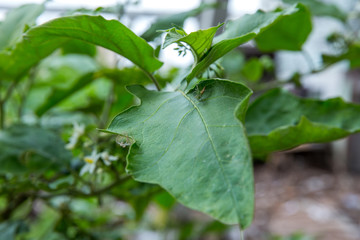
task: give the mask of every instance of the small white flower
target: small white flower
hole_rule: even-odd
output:
[[[85,125],[83,124],[79,124],[76,122],[74,122],[73,125],[73,133],[71,137],[69,139],[69,143],[65,145],[65,148],[70,150],[74,148],[78,141],[79,137],[83,135],[85,132]]]
[[[100,156],[96,151],[97,150],[93,150],[91,154],[92,155],[86,156],[85,155],[84,160],[86,163],[82,168],[80,171],[80,176],[84,175],[86,172],[90,172],[88,173],[93,174],[96,167],[96,164]]]
[[[109,155],[110,154],[106,151],[105,151],[103,152],[102,152],[99,154],[103,161],[105,165],[109,166],[111,163],[111,161],[117,161],[118,159],[118,157],[117,156]]]

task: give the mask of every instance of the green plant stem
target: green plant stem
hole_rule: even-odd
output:
[[[308,52],[304,50],[302,50],[302,54],[309,67],[310,71],[314,71],[315,70],[315,66],[314,62],[312,58]]]
[[[20,103],[18,111],[18,117],[20,121],[23,114],[25,102],[27,98],[31,88],[32,87],[35,80],[36,72],[36,67],[34,67],[30,73],[27,84],[26,84],[25,88],[20,94]]]
[[[100,120],[99,124],[100,128],[105,128],[107,123],[108,122],[111,109],[111,107],[114,101],[114,97],[115,93],[114,91],[115,87],[114,79],[113,81],[112,79],[111,84],[109,91],[108,96],[104,104],[103,110],[101,116],[100,115]]]
[[[120,184],[125,182],[130,179],[131,179],[131,176],[129,175],[125,176],[124,176],[116,180],[112,183],[105,187],[97,190],[95,190],[90,193],[85,193],[74,190],[71,190],[67,192],[56,194],[49,195],[43,196],[39,196],[39,198],[43,199],[47,199],[60,196],[67,196],[65,195],[76,197],[80,197],[85,198],[98,196],[110,190],[114,187]]]
[[[4,98],[0,99],[0,129],[4,129],[5,125],[5,108],[6,102],[10,97],[11,96],[14,89],[17,84],[17,81],[13,81],[6,92]]]
[[[144,71],[146,74],[152,81],[155,85],[158,91],[161,91],[160,85],[159,84],[154,76],[150,73],[146,71]]]

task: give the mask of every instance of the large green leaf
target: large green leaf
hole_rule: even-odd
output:
[[[263,157],[272,152],[289,149],[305,143],[318,142],[326,142],[341,138],[353,133],[360,131],[360,105],[345,102],[339,98],[330,99],[325,101],[310,99],[303,99],[295,96],[284,90],[276,89],[268,92],[254,101],[249,107],[246,118],[246,128],[253,154],[256,157]]]
[[[52,132],[35,126],[16,125],[4,130],[0,131],[0,173],[15,173],[30,172],[35,173],[44,170],[65,167],[71,158],[70,152],[65,149],[65,145],[61,139],[61,138]]]
[[[189,81],[207,69],[210,65],[233,49],[244,43],[245,43],[256,37],[257,42],[260,49],[264,50],[285,49],[289,50],[295,46],[298,48],[302,42],[306,39],[305,33],[309,34],[311,29],[311,19],[304,5],[298,4],[282,11],[266,12],[268,13],[259,10],[254,14],[244,16],[236,20],[227,22],[225,30],[223,33],[214,39],[215,44],[206,52],[205,57],[195,66],[187,77],[187,81]],[[299,20],[303,20],[300,33],[297,33],[289,39],[287,35],[294,30],[285,31],[284,21],[288,24],[296,26],[299,22]],[[270,38],[279,42],[274,42],[270,41]],[[269,37],[269,42],[264,41]],[[280,42],[285,45],[279,45]],[[277,39],[273,36],[277,35]],[[272,33],[274,30],[274,35]]]
[[[0,50],[1,50],[14,44],[18,40],[19,40],[24,30],[27,25],[33,25],[38,16],[45,10],[43,4],[28,4],[21,6],[10,11],[9,11],[5,19],[0,26]]]
[[[139,85],[128,87],[129,91],[140,98],[142,102],[140,106],[133,107],[118,115],[109,126],[108,131],[122,135],[129,142],[133,143],[127,158],[128,163],[127,170],[136,180],[160,185],[186,206],[204,212],[225,223],[239,223],[243,229],[251,223],[253,212],[253,181],[251,156],[242,122],[238,120],[235,116],[241,119],[245,114],[247,104],[251,91],[243,85],[223,80],[205,80],[187,93],[181,91],[171,92],[160,92],[150,91]]]
[[[322,1],[316,0],[283,0],[283,2],[290,4],[301,3],[308,7],[312,14],[316,16],[328,16],[336,18],[342,21],[346,21],[347,16],[345,12],[344,12],[335,5],[333,4],[326,3]]]
[[[98,45],[113,51],[125,57],[142,69],[148,72],[152,72],[161,67],[162,63],[154,57],[154,49],[144,40],[136,35],[130,30],[118,21],[114,20],[106,20],[100,16],[94,16],[80,15],[78,16],[64,17],[56,19],[31,29],[23,36],[23,40],[15,46],[15,50],[0,53],[0,73],[3,77],[14,78],[19,78],[42,59],[46,57],[63,44],[71,39],[75,39]]]

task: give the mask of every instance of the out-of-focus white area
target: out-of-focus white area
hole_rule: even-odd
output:
[[[202,0],[183,0],[179,1],[157,0],[141,0],[135,5],[130,5],[127,7],[127,11],[139,16],[130,18],[125,16],[122,20],[124,24],[132,29],[136,34],[140,34],[144,32],[158,16],[164,16],[178,13],[190,10],[198,7]],[[106,7],[113,6],[119,3],[123,4],[126,0],[106,0],[98,1],[76,0],[53,0],[46,4],[47,11],[39,17],[38,22],[40,24],[60,16],[66,10],[83,8],[94,9],[98,7]],[[193,61],[193,58],[190,53],[185,56],[178,56],[178,52],[173,50],[175,46],[170,46],[161,52],[160,59],[165,62],[163,69],[165,70],[172,66],[179,67],[183,67],[191,65]],[[229,0],[227,9],[229,18],[236,18],[248,13],[254,13],[260,6],[262,0],[243,1]],[[42,3],[44,0],[0,0],[0,20],[4,18],[7,10],[28,3]],[[200,29],[200,24],[198,18],[190,18],[185,21],[184,28],[186,32],[191,32]],[[210,1],[202,1],[209,3]]]
[[[340,32],[344,30],[343,25],[333,18],[315,18],[313,24],[313,30],[303,47],[306,53],[285,51],[276,53],[277,73],[278,79],[289,79],[295,72],[306,73],[321,66],[321,54],[331,54],[331,50],[326,42],[326,36],[336,31]],[[120,20],[126,25],[139,35],[145,31],[157,17],[175,14],[196,8],[202,2],[211,3],[216,0],[181,0],[176,1],[160,0],[141,0],[135,5],[129,5],[125,10],[133,15],[126,15]],[[318,97],[326,98],[340,95],[348,99],[351,87],[345,83],[347,64],[339,64],[317,75],[312,75],[303,79],[304,84],[313,91],[318,93]],[[99,1],[77,0],[52,0],[45,5],[47,10],[38,20],[39,24],[59,16],[67,10],[82,8],[95,9],[98,7],[107,7],[134,1],[120,0],[105,0]],[[227,13],[227,18],[232,19],[240,17],[245,14],[250,14],[254,13],[259,9],[270,11],[282,5],[281,0],[254,0],[248,1],[228,0]],[[178,52],[172,49],[176,46],[174,45],[161,51],[160,58],[165,63],[162,69],[165,71],[171,67],[183,67],[190,66],[194,60],[190,53],[185,56],[178,56]],[[185,21],[184,28],[187,33],[214,25],[211,20],[215,16],[213,11],[207,10],[208,17],[189,18]],[[0,0],[0,20],[4,18],[6,11],[10,9],[26,3],[42,3],[44,0]],[[353,0],[335,1],[337,0],[323,0],[335,4],[341,9],[348,10]],[[110,16],[105,15],[106,18],[116,18],[116,15]],[[122,60],[123,64],[127,65],[126,61]]]

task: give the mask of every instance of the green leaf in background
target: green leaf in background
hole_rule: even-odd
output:
[[[0,225],[0,239],[5,240],[15,240],[15,238],[19,232],[21,232],[26,229],[24,222],[20,221],[5,221],[7,222],[2,222]]]
[[[48,99],[41,105],[37,108],[36,113],[39,116],[43,115],[43,114],[49,110],[68,97],[77,92],[81,89],[85,87],[89,84],[95,79],[97,78],[97,74],[93,72],[90,72],[78,78],[70,88],[61,90],[58,89],[53,91],[52,92]]]
[[[31,172],[33,173],[49,169],[65,167],[68,163],[72,156],[71,156],[70,152],[65,149],[65,145],[59,136],[50,131],[35,126],[17,125],[13,125],[13,126],[5,130],[0,131],[0,173],[14,173]]]
[[[350,67],[352,68],[356,68],[360,67],[360,57],[359,59],[360,53],[360,45],[359,43],[355,43],[355,44],[350,45],[347,50],[343,53],[338,55],[322,55],[322,59],[325,65],[328,66],[332,65],[344,60],[348,60],[350,63]]]
[[[257,99],[251,104],[248,110],[246,118],[246,128],[253,156],[261,158],[272,152],[289,149],[305,143],[323,142],[327,142],[341,138],[353,133],[360,131],[360,105],[345,102],[339,98],[330,99],[325,101],[310,99],[303,99],[295,96],[284,90],[276,89],[268,92]]]
[[[75,16],[58,18],[31,29],[23,36],[23,40],[16,45],[14,50],[0,53],[0,74],[5,77],[17,79],[21,77],[34,65],[71,39],[81,40],[93,44],[98,45],[113,51],[123,56],[131,61],[146,72],[152,72],[161,67],[162,63],[154,57],[154,49],[144,40],[136,35],[125,26],[118,21],[114,20],[106,20],[100,16],[94,16],[81,15]]]
[[[193,68],[190,74],[186,78],[188,82],[207,69],[210,65],[233,49],[244,43],[245,43],[256,37],[259,49],[265,50],[284,49],[288,50],[298,48],[306,39],[311,30],[311,19],[310,15],[304,6],[300,4],[298,4],[282,11],[268,12],[258,11],[254,14],[248,14],[236,20],[227,22],[226,24],[225,31],[214,39],[215,44],[206,52],[206,56]],[[301,32],[296,32],[294,36],[287,36],[291,35],[295,28],[286,33],[284,23],[295,26],[300,23],[304,25],[300,27]],[[273,31],[277,31],[275,35],[272,35]],[[273,41],[281,41],[277,42],[273,43]]]
[[[158,31],[161,30],[168,29],[174,27],[172,26],[176,26],[183,27],[184,23],[185,20],[190,17],[193,17],[199,14],[203,11],[210,8],[212,8],[215,6],[212,4],[201,4],[199,7],[192,10],[181,13],[160,18],[153,23],[148,30],[141,35],[141,37],[147,41],[152,41],[162,33]]]
[[[16,41],[20,39],[25,29],[26,25],[34,25],[37,18],[44,10],[44,4],[27,4],[11,10],[7,14],[5,19],[0,26],[0,50],[2,50],[13,45]]]
[[[249,60],[248,60],[243,67],[242,71],[241,72],[246,79],[250,81],[255,82],[259,81],[263,74],[263,66],[261,62],[257,58],[253,58]]]
[[[202,82],[193,89],[186,93],[179,90],[175,92],[160,92],[150,91],[139,85],[128,87],[129,91],[141,99],[141,105],[133,107],[118,115],[112,122],[107,130],[121,135],[133,142],[127,157],[127,170],[137,181],[159,184],[183,204],[189,207],[203,212],[225,223],[239,223],[243,229],[250,224],[253,216],[253,183],[251,155],[242,123],[235,116],[241,119],[245,114],[251,90],[241,84],[222,80],[207,80]]]
[[[302,48],[302,46],[306,40],[312,29],[312,24],[311,15],[309,11],[305,6],[301,4],[297,4],[296,7],[297,11],[291,14],[284,14],[282,18],[280,18],[270,27],[266,29],[258,36],[255,39],[257,46],[261,51],[272,52],[270,51],[283,50],[300,51]]]
[[[171,44],[183,42],[189,45],[192,52],[195,60],[195,65],[200,60],[201,60],[204,55],[210,48],[214,37],[216,32],[222,25],[217,25],[219,26],[214,27],[204,30],[200,30],[186,34],[184,31],[173,28],[166,31],[167,33],[164,41],[163,48],[165,48]]]
[[[33,85],[27,97],[25,107],[26,111],[33,113],[33,112],[37,112],[37,114],[41,115],[52,107],[54,106],[73,93],[85,87],[92,82],[92,78],[87,82],[82,78],[86,75],[92,72],[97,72],[99,68],[98,64],[94,60],[94,59],[86,55],[72,54],[65,55],[56,55],[48,58],[37,66]]]
[[[281,0],[285,3],[292,4],[299,3],[303,4],[308,7],[311,12],[314,16],[327,16],[336,18],[342,21],[346,21],[347,16],[345,12],[344,12],[335,5],[333,4],[326,3],[322,1],[316,0]]]

